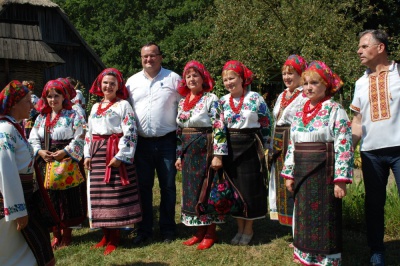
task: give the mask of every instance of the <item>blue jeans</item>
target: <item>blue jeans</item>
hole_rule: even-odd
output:
[[[393,147],[361,152],[362,168],[364,182],[366,194],[365,199],[365,208],[367,231],[367,239],[371,252],[383,252],[385,249],[383,241],[384,237],[384,208],[386,200],[386,188],[388,181],[390,168],[393,171],[399,194],[400,196],[400,146],[396,147]]]
[[[160,207],[160,217],[159,221],[160,231],[163,237],[174,236],[176,228],[175,217],[176,191],[175,179],[176,171],[175,165],[176,157],[176,135],[174,131],[165,136],[158,138],[147,138],[139,137],[135,154],[135,160],[139,184],[139,188],[142,206],[143,220],[138,224],[139,228],[138,233],[151,237],[153,229],[153,196],[152,191],[154,184],[155,171],[156,170],[159,182],[161,198]]]

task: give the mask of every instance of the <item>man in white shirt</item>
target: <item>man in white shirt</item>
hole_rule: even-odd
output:
[[[174,165],[176,158],[176,126],[177,107],[180,97],[177,91],[177,87],[180,80],[180,75],[161,67],[162,59],[162,53],[158,45],[154,43],[148,43],[141,48],[141,58],[143,70],[130,77],[126,83],[130,96],[130,100],[137,118],[138,142],[135,154],[135,161],[136,165],[142,204],[143,220],[139,224],[138,234],[134,240],[134,244],[141,244],[152,237],[153,225],[153,210],[152,206],[153,200],[152,189],[154,185],[154,173],[157,172],[161,196],[159,226],[164,242],[168,243],[174,240],[176,227],[175,218],[176,189],[175,184],[176,169]]]
[[[380,30],[368,30],[360,33],[360,40],[357,52],[363,65],[368,67],[365,73],[356,83],[354,98],[350,107],[355,113],[352,124],[353,142],[354,148],[361,139],[360,148],[361,152],[363,176],[366,194],[365,199],[365,205],[368,245],[371,250],[371,265],[385,265],[384,258],[384,208],[386,197],[386,186],[388,182],[389,170],[392,168],[400,195],[400,134],[399,130],[400,112],[400,78],[397,63],[388,61],[388,35]]]

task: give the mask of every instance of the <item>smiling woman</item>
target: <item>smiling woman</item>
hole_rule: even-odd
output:
[[[350,122],[344,109],[332,99],[332,95],[336,93],[342,85],[342,81],[325,63],[314,60],[302,74],[304,90],[309,100],[296,113],[291,124],[290,140],[284,165],[281,174],[285,178],[288,191],[292,192],[295,200],[294,216],[294,254],[296,262],[300,262],[304,265],[341,265],[342,237],[342,204],[341,200],[346,194],[346,183],[352,183],[353,163],[352,136]]]
[[[88,207],[90,228],[102,228],[104,235],[100,242],[93,246],[93,249],[105,247],[104,255],[110,254],[117,248],[120,238],[119,228],[131,227],[142,219],[141,212],[141,205],[139,196],[136,169],[133,159],[135,153],[137,138],[135,116],[131,106],[126,100],[128,96],[128,92],[125,86],[122,75],[118,69],[109,68],[102,71],[93,83],[89,93],[103,97],[102,101],[93,105],[91,112],[88,118],[88,130],[86,134],[84,155],[85,159],[84,165],[88,172],[88,178],[89,182],[88,191],[89,202]]]

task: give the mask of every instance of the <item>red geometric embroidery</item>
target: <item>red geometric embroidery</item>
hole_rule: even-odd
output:
[[[369,80],[369,92],[370,110],[371,120],[372,122],[389,119],[391,117],[390,110],[390,106],[389,95],[390,93],[388,89],[388,71],[384,71],[376,75],[370,75]]]

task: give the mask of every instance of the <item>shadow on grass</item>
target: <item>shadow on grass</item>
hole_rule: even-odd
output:
[[[110,264],[113,266],[164,266],[169,265],[171,264],[160,262],[134,262],[136,263],[119,264]]]

